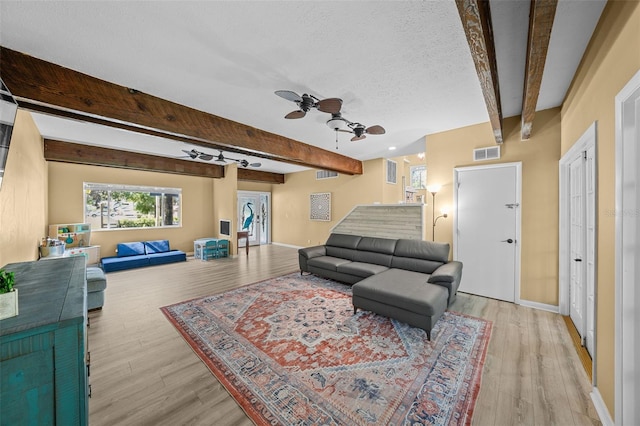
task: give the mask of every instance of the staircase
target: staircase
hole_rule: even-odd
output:
[[[335,233],[364,236],[397,239],[402,238],[424,240],[425,234],[424,225],[423,204],[379,204],[374,205],[358,205],[340,221],[330,232]]]

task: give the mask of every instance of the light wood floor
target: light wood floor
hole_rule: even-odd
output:
[[[89,403],[91,425],[246,425],[253,424],[158,309],[163,306],[215,293],[298,270],[296,249],[272,245],[251,248],[250,255],[204,262],[190,258],[187,262],[109,273],[104,309],[90,313],[89,346],[91,353],[91,375],[92,397]],[[589,396],[590,384],[574,350],[563,320],[559,315],[461,293],[451,309],[493,321],[493,331],[484,368],[483,378],[473,420],[474,425],[577,425],[600,424]]]

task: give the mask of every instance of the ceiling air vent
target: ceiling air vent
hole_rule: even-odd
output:
[[[500,158],[500,146],[495,146],[491,147],[474,149],[473,154],[473,161],[480,161],[491,160]]]
[[[320,170],[316,172],[316,179],[318,180],[332,178],[338,177],[338,172],[325,170]]]

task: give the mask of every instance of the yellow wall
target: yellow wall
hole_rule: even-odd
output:
[[[47,164],[43,156],[43,141],[29,113],[18,110],[15,124],[12,135],[4,177],[0,191],[0,266],[14,262],[34,260],[38,259],[38,246],[41,238],[45,236],[47,221]]]
[[[220,237],[219,232],[219,219],[231,220],[231,235],[229,239],[230,244],[229,249],[229,254],[234,255],[237,251],[236,243],[237,223],[237,191],[238,187],[237,176],[237,165],[232,164],[225,166],[225,177],[222,179],[213,179],[213,214],[210,220],[213,224],[214,230],[208,234],[200,236],[213,236]]]
[[[115,251],[117,243],[124,242],[163,239],[169,239],[171,248],[189,252],[193,252],[193,240],[201,237],[214,235],[217,230],[213,212],[213,179],[152,172],[83,165],[49,162],[49,223],[84,223],[83,212],[83,182],[171,187],[182,189],[182,226],[178,228],[126,229],[118,229],[93,231],[91,237],[91,245],[101,245],[101,257],[117,255]]]
[[[520,141],[520,117],[513,117],[503,120],[504,142],[501,146],[501,158],[497,161],[472,162],[473,149],[496,145],[489,122],[426,136],[426,156],[428,175],[428,184],[440,184],[443,188],[436,194],[436,216],[444,206],[452,213],[453,199],[453,169],[457,167],[486,165],[497,163],[522,162],[521,249],[521,282],[520,299],[552,305],[558,305],[558,162],[560,158],[560,110],[556,108],[536,113],[531,140],[524,142]],[[439,220],[436,229],[436,240],[448,242],[453,246],[453,214],[447,218]],[[428,225],[432,220],[432,205],[425,210]],[[431,193],[427,203],[432,204]]]
[[[384,169],[384,160],[376,159],[363,162],[363,174],[354,176],[340,174],[335,178],[316,180],[316,171],[312,170],[294,173],[287,175],[285,184],[272,186],[272,241],[297,246],[305,246],[321,244],[325,242],[329,235],[331,228],[357,205],[362,204],[370,204],[383,201]],[[311,193],[331,192],[331,222],[311,221],[309,207]],[[400,184],[391,186],[400,188]],[[397,193],[392,199],[397,200]]]
[[[597,120],[597,157],[598,177],[597,222],[597,317],[596,332],[597,336],[596,359],[597,367],[596,384],[613,418],[614,417],[615,327],[614,311],[615,307],[615,254],[614,250],[615,234],[615,216],[610,213],[615,210],[615,96],[640,68],[640,3],[635,1],[610,1],[605,8],[562,108],[562,154],[566,153],[593,122]]]

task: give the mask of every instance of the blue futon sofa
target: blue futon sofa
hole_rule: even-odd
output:
[[[154,241],[134,242],[121,243],[117,244],[117,256],[101,258],[102,267],[105,272],[109,272],[141,267],[171,263],[175,262],[186,261],[186,253],[179,250],[170,250],[169,240],[158,240]]]

